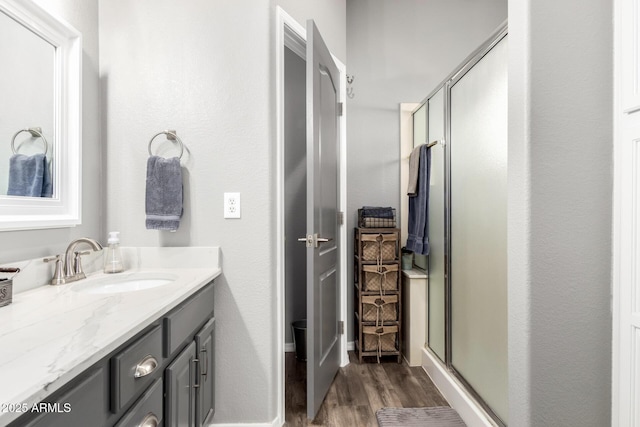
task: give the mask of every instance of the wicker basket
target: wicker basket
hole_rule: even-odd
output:
[[[398,295],[386,295],[384,296],[362,296],[362,320],[366,322],[376,322],[377,325],[390,321],[396,321],[398,317],[397,314]]]
[[[398,351],[397,344],[396,346],[398,331],[398,326],[385,326],[381,327],[371,326],[363,326],[363,345],[364,351],[393,352]]]
[[[398,290],[398,264],[392,264],[384,265],[366,265],[362,266],[363,273],[364,291],[394,291]]]
[[[397,253],[397,234],[384,234],[362,234],[361,238],[362,240],[362,256],[364,261],[392,261],[396,259]]]

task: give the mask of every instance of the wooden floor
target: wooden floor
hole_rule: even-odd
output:
[[[350,364],[340,369],[315,420],[308,421],[306,415],[306,363],[295,360],[295,353],[286,353],[285,426],[299,426],[364,427],[368,426],[377,427],[375,412],[382,407],[416,407],[449,406],[421,367],[409,367],[405,362],[398,364],[396,358],[389,358],[378,365],[373,358],[373,363],[359,363],[354,353],[349,352]]]

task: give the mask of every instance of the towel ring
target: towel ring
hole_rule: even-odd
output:
[[[13,154],[17,154],[15,147],[15,140],[18,135],[23,132],[28,132],[34,137],[39,137],[43,139],[45,147],[44,155],[46,156],[48,152],[48,143],[40,128],[29,128],[20,130],[14,134],[11,143],[11,147]]]
[[[153,155],[151,148],[152,143],[155,138],[160,135],[167,135],[167,139],[170,141],[177,141],[179,145],[180,149],[179,159],[181,159],[183,155],[184,149],[184,144],[178,136],[175,130],[165,130],[154,135],[149,142],[148,147],[149,156]]]

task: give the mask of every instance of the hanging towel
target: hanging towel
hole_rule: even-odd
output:
[[[417,254],[425,255],[429,255],[428,224],[429,181],[430,175],[431,149],[425,144],[420,147],[417,195],[409,197],[408,234],[406,249],[410,250]]]
[[[409,172],[408,187],[407,194],[410,196],[415,196],[417,193],[418,176],[421,145],[412,150],[409,160]]]
[[[8,188],[7,195],[17,196],[38,197],[51,197],[52,191],[51,177],[49,171],[47,160],[43,152],[29,156],[22,154],[14,154],[10,158]]]
[[[146,194],[145,202],[146,208],[146,228],[150,229],[174,231],[178,229],[183,210],[183,186],[180,159],[177,157],[167,159],[157,156],[150,156],[147,163]]]
[[[51,198],[53,193],[53,185],[49,162],[45,156],[44,161],[44,165],[42,193],[41,197]]]

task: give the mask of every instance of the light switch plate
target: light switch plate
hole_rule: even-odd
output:
[[[225,192],[224,195],[224,218],[233,218],[237,219],[241,217],[241,212],[240,193],[236,192]]]

